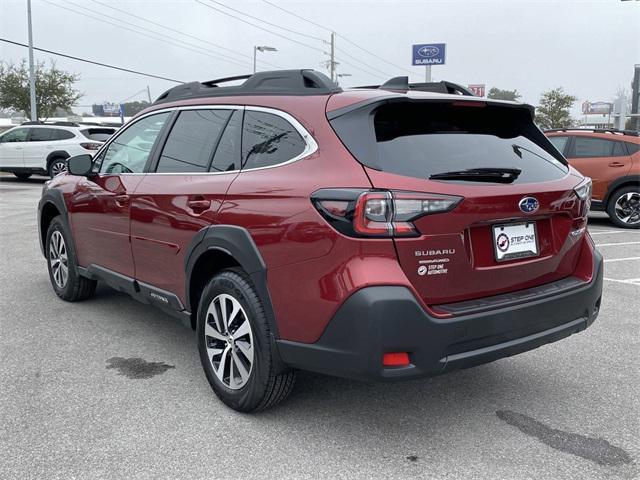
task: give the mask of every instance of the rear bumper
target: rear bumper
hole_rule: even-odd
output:
[[[352,295],[340,308],[319,340],[314,345],[283,340],[278,341],[279,353],[284,363],[293,367],[338,376],[368,380],[397,380],[436,375],[446,371],[478,365],[530,350],[581,331],[591,325],[598,315],[602,289],[602,256],[594,251],[594,268],[591,282],[577,282],[572,288],[558,288],[558,294],[532,295],[523,291],[523,301],[511,302],[506,306],[445,319],[434,318],[427,313],[408,289],[398,286],[379,286],[363,288]],[[382,355],[388,352],[409,352],[411,364],[405,367],[382,368]]]

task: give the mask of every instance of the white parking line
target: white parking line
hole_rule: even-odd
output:
[[[604,259],[605,264],[606,263],[608,262],[612,262],[627,261],[640,260],[640,257],[626,257],[624,258]]]
[[[607,234],[605,235],[618,234],[629,233],[631,232],[625,231],[616,230],[606,231],[602,230],[594,231],[589,230],[590,235],[600,235]]]
[[[603,279],[609,281],[617,283],[621,283],[630,285],[639,286],[640,288],[640,279],[636,279],[624,280],[616,279],[605,277],[603,277]]]
[[[620,245],[629,245],[640,244],[640,241],[636,242],[628,242],[610,243],[606,243],[600,244],[596,243],[596,246],[599,247],[615,246]]]

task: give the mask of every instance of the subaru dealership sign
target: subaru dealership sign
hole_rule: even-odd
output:
[[[440,43],[436,44],[420,44],[412,46],[413,55],[412,58],[412,65],[416,66],[439,65],[445,65],[445,50],[446,44]]]

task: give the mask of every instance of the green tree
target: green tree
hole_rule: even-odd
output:
[[[563,128],[572,127],[573,121],[570,115],[570,110],[577,98],[569,94],[565,93],[561,86],[543,93],[540,100],[540,104],[536,110],[535,120],[538,126],[542,129]]]
[[[37,114],[41,118],[47,118],[53,115],[57,108],[69,111],[74,104],[81,98],[82,94],[73,88],[74,83],[79,79],[78,75],[58,69],[52,60],[48,68],[44,62],[38,62],[35,66],[35,81]],[[25,59],[19,64],[0,62],[0,108],[13,110],[26,113],[30,118],[30,103],[29,70]]]
[[[494,87],[488,91],[487,98],[493,99],[513,101],[517,101],[521,96],[516,89],[512,90],[504,90]]]

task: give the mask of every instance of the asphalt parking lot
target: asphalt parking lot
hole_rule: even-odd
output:
[[[640,454],[640,232],[617,229],[601,214],[593,214],[589,228],[606,261],[602,314],[589,330],[519,356],[435,378],[396,384],[366,384],[303,372],[291,397],[279,407],[257,415],[241,415],[216,400],[200,368],[194,334],[171,317],[102,286],[94,298],[74,305],[60,301],[52,291],[37,241],[36,208],[43,180],[20,181],[10,176],[0,176],[0,294],[0,479],[140,478],[448,478],[569,479],[638,478]]]

